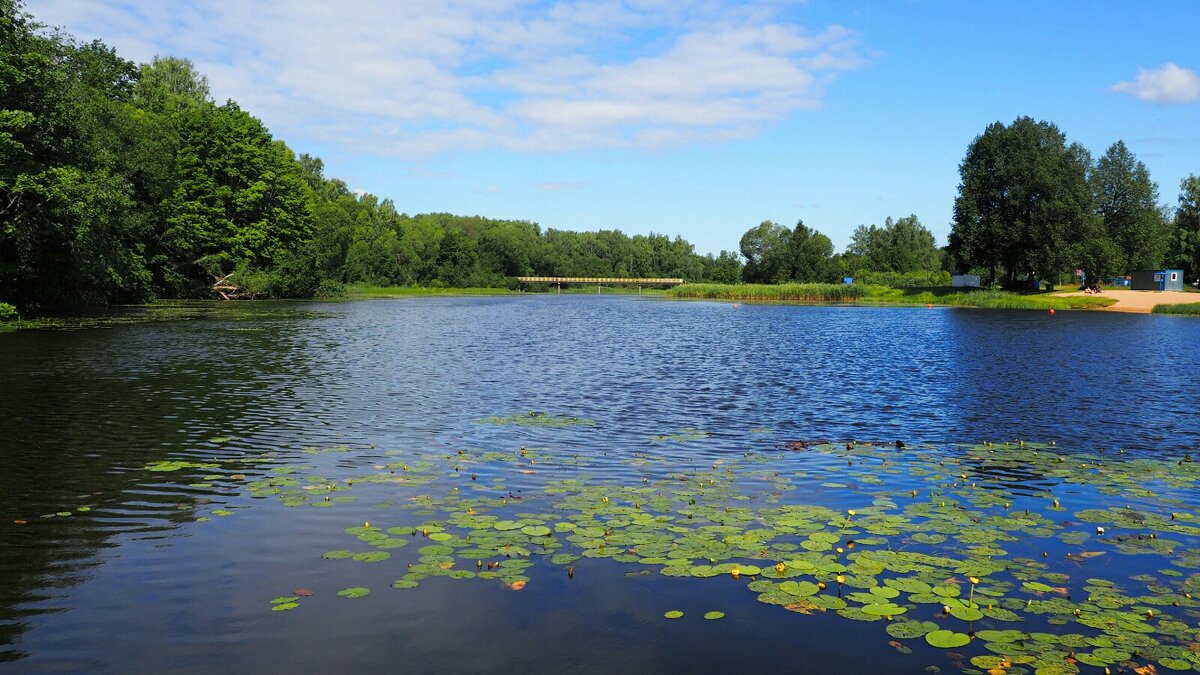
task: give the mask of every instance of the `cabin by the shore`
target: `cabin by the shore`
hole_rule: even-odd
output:
[[[1164,270],[1137,270],[1132,272],[1130,286],[1131,290],[1183,291],[1183,269],[1166,269]]]

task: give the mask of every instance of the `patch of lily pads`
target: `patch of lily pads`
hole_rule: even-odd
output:
[[[315,552],[332,566],[370,563],[396,572],[393,588],[414,591],[435,582],[497,583],[517,592],[555,568],[570,579],[591,565],[629,565],[634,576],[656,573],[664,584],[738,584],[759,601],[805,620],[851,620],[877,624],[879,637],[901,653],[964,654],[964,670],[1071,674],[1082,668],[1200,670],[1200,601],[1200,516],[1196,508],[1200,467],[1187,456],[1154,459],[1118,452],[1070,452],[1048,445],[1016,442],[943,447],[842,442],[805,442],[681,466],[649,451],[631,455],[628,475],[587,474],[588,458],[537,449],[400,453],[353,475],[330,477],[304,467],[280,466],[241,482],[250,495],[294,507],[337,507],[361,496],[379,509],[371,521],[345,528],[345,538]],[[482,420],[494,424],[562,426],[563,418],[538,413]],[[211,470],[209,465],[155,463],[147,471]],[[685,429],[653,441],[700,441],[708,435]],[[343,597],[362,597],[365,586],[341,590]],[[271,609],[299,607],[295,599],[280,599]]]
[[[482,423],[505,426],[561,427],[578,426],[595,426],[595,421],[593,420],[560,414],[552,414],[541,411],[528,411],[530,412],[516,414],[505,417],[489,417],[478,420]]]

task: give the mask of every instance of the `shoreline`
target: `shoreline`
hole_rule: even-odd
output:
[[[1080,291],[1076,291],[1058,294],[1065,297],[1087,297],[1110,298],[1114,300],[1113,304],[1096,309],[1112,312],[1150,314],[1155,306],[1162,305],[1179,305],[1200,303],[1200,293],[1195,293],[1183,291],[1150,291],[1115,289],[1111,290],[1105,289],[1100,295],[1088,295]]]
[[[721,295],[688,295],[676,292],[642,291],[646,296],[677,300],[693,300],[771,305],[891,307],[960,307],[986,309],[1068,310],[1099,311],[1132,314],[1151,314],[1156,306],[1200,305],[1200,293],[1181,291],[1153,291],[1105,290],[1101,295],[1091,295],[1078,291],[1029,294],[974,291],[985,295],[972,297],[972,293],[936,294],[927,290],[915,293],[901,289],[867,292],[860,296],[824,299],[809,297],[771,297],[752,293],[739,294],[731,284]],[[51,328],[79,328],[140,321],[106,320],[111,312],[139,308],[157,309],[167,314],[178,311],[177,317],[164,316],[144,319],[149,321],[191,318],[188,310],[224,305],[225,301],[163,299],[144,304],[115,305],[105,310],[78,316],[47,316],[0,321],[0,333],[26,329]],[[347,295],[339,298],[310,298],[249,300],[235,302],[292,302],[351,301],[432,297],[504,297],[545,294],[493,288],[350,287]],[[621,290],[614,292],[606,290],[602,295],[635,295],[636,291]],[[573,290],[569,295],[590,295],[595,294]]]

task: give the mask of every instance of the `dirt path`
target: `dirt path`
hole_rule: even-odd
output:
[[[1109,297],[1117,300],[1116,304],[1103,308],[1104,311],[1110,311],[1140,313],[1150,313],[1154,306],[1160,304],[1188,304],[1200,302],[1200,294],[1176,291],[1152,291],[1106,290],[1102,293],[1102,297]],[[1061,294],[1064,295],[1084,295],[1082,291]]]

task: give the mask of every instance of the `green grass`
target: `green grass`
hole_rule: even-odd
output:
[[[352,285],[347,287],[347,297],[352,299],[447,296],[489,296],[522,294],[527,292],[552,294],[558,292],[552,284],[528,284],[528,290],[515,290],[503,288],[467,287],[469,288],[396,286],[386,287],[366,285]],[[588,294],[597,295],[597,290],[594,284],[564,284],[561,290],[562,294],[584,295]],[[636,285],[612,285],[604,284],[601,289],[601,294],[639,294],[639,290]],[[642,287],[640,294],[650,295],[664,293],[660,288]]]
[[[1196,303],[1180,304],[1159,304],[1154,306],[1152,310],[1152,314],[1184,315],[1200,316],[1200,302]]]
[[[1109,306],[1116,301],[1111,298],[1096,296],[1064,296],[1052,292],[1020,293],[992,290],[973,290],[949,287],[937,287],[913,289],[900,289],[883,286],[831,284],[790,284],[768,285],[744,284],[731,285],[713,284],[687,284],[667,291],[667,295],[673,297],[748,301],[755,302],[838,303],[855,303],[879,305],[928,305],[1013,309],[1089,309]]]
[[[1071,309],[1094,309],[1108,306],[1117,302],[1113,298],[1097,296],[1066,296],[1053,292],[1036,292],[1020,293],[998,290],[973,290],[943,287],[928,289],[897,289],[875,286],[869,286],[863,299],[863,303],[914,305],[928,304],[948,306],[1008,309],[1062,310]]]
[[[352,285],[347,287],[348,297],[352,299],[359,298],[382,298],[405,297],[440,296],[470,296],[493,295],[509,295],[517,292],[503,288],[485,288],[423,287],[395,286],[385,287],[365,285]]]
[[[847,302],[857,302],[863,295],[863,287],[843,284],[765,284],[686,284],[669,289],[665,294],[670,297],[687,298],[733,300],[760,302],[842,303]]]

